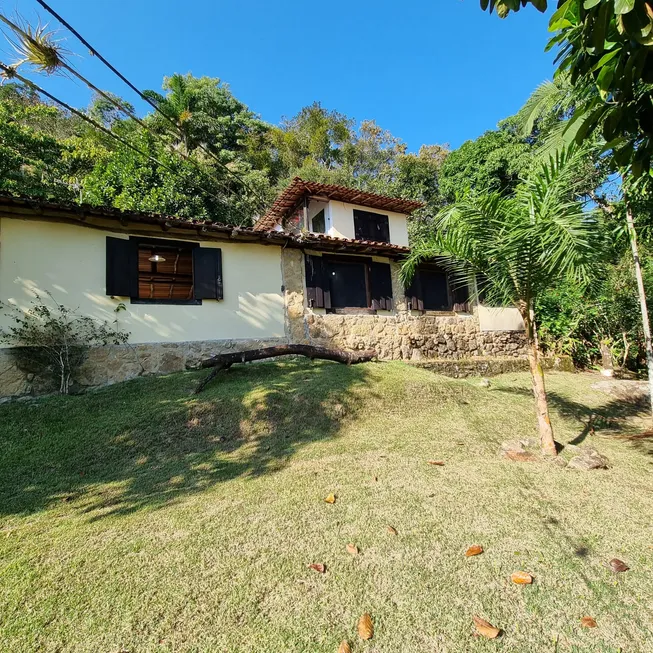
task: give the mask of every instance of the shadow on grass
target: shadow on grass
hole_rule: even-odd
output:
[[[74,506],[94,520],[110,514],[126,514],[143,508],[164,505],[180,497],[238,477],[256,477],[282,469],[297,450],[310,442],[336,437],[343,421],[356,412],[358,402],[351,388],[365,383],[365,367],[291,361],[238,366],[218,376],[200,396],[190,395],[204,373],[181,373],[167,377],[140,379],[76,397],[57,397],[0,406],[0,516],[41,510],[59,502],[76,501]]]
[[[644,415],[648,411],[647,399],[638,397],[630,398],[614,398],[598,407],[590,407],[583,403],[577,402],[554,391],[548,390],[547,394],[550,408],[556,411],[562,418],[575,420],[583,426],[580,432],[566,444],[579,445],[583,443],[589,435],[599,430],[617,431],[626,428],[630,419]],[[650,438],[646,438],[644,434],[638,435],[620,434],[613,437],[630,441],[635,444],[643,444],[642,449],[653,456],[653,431]],[[527,388],[502,388],[497,391],[532,398],[532,392]]]
[[[567,527],[561,520],[551,514],[556,511],[556,506],[542,497],[542,488],[538,488],[523,472],[516,470],[520,481],[519,489],[527,506],[539,516],[543,527],[543,535],[556,551],[557,561],[564,561],[573,577],[585,586],[597,613],[609,614],[624,641],[629,643],[629,647],[621,650],[638,650],[639,644],[633,636],[633,631],[653,633],[649,624],[642,619],[635,605],[628,602],[624,604],[618,585],[620,581],[619,576],[608,569],[607,560],[600,562],[596,560],[592,544],[598,535],[584,536]],[[570,576],[569,582],[574,582]]]

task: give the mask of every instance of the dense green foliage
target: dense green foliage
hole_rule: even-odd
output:
[[[653,147],[653,106],[651,99],[653,88],[653,8],[649,0],[557,0],[557,10],[550,19],[549,30],[554,33],[548,48],[558,47],[559,72],[569,74],[573,85],[593,86],[597,92],[576,116],[579,123],[576,139],[581,142],[591,130],[600,127],[620,166],[630,166],[635,177],[650,170]],[[547,10],[548,0],[481,0],[481,8],[496,11],[502,17],[530,3],[541,11]]]

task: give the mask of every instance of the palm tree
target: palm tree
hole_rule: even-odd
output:
[[[516,306],[524,322],[528,344],[528,355],[542,451],[553,456],[557,453],[550,419],[542,365],[534,318],[534,305],[541,294],[564,279],[586,284],[589,280],[600,249],[598,214],[574,199],[579,151],[566,150],[537,165],[512,196],[493,193],[479,195],[468,194],[436,215],[432,234],[416,244],[402,269],[405,280],[409,280],[421,261],[438,258],[464,280],[481,279],[488,300]]]
[[[524,136],[531,136],[535,127],[545,135],[544,144],[540,151],[541,155],[547,156],[575,140],[594,141],[604,145],[597,133],[587,133],[588,120],[600,99],[597,87],[577,80],[573,85],[567,72],[556,75],[553,81],[545,81],[533,92],[516,117],[517,122]],[[641,266],[636,230],[630,195],[636,195],[651,179],[633,179],[631,166],[621,164],[612,149],[613,168],[618,171],[625,208],[626,233],[630,242],[646,351],[650,406],[653,415],[653,339]],[[593,193],[591,197],[606,213],[613,213],[616,207],[603,201]]]

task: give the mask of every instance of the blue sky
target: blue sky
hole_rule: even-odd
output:
[[[449,143],[453,148],[495,126],[499,120],[516,112],[535,86],[553,74],[553,55],[543,53],[547,38],[547,17],[530,8],[503,20],[480,11],[479,0],[419,0],[404,2],[377,0],[310,2],[296,0],[270,1],[152,0],[49,0],[49,4],[80,31],[100,52],[139,87],[159,89],[163,76],[177,72],[218,77],[228,83],[236,96],[272,124],[316,100],[358,120],[371,119],[405,141],[413,152],[423,143]],[[72,62],[97,85],[125,97],[142,109],[127,87],[95,59],[89,56],[74,37],[61,32],[67,47],[77,53]],[[43,86],[76,106],[85,106],[91,98],[85,87],[63,78],[39,79]],[[20,0],[19,11],[32,22],[39,15],[53,27],[58,26],[34,0]],[[3,10],[13,8],[5,1]]]

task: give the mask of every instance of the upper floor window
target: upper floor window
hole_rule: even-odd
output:
[[[325,233],[325,229],[326,225],[325,220],[325,210],[321,209],[316,215],[312,217],[311,222],[311,231],[314,233]]]
[[[358,209],[354,209],[354,225],[355,239],[360,240],[367,240],[381,242],[390,242],[389,223],[388,216]]]

